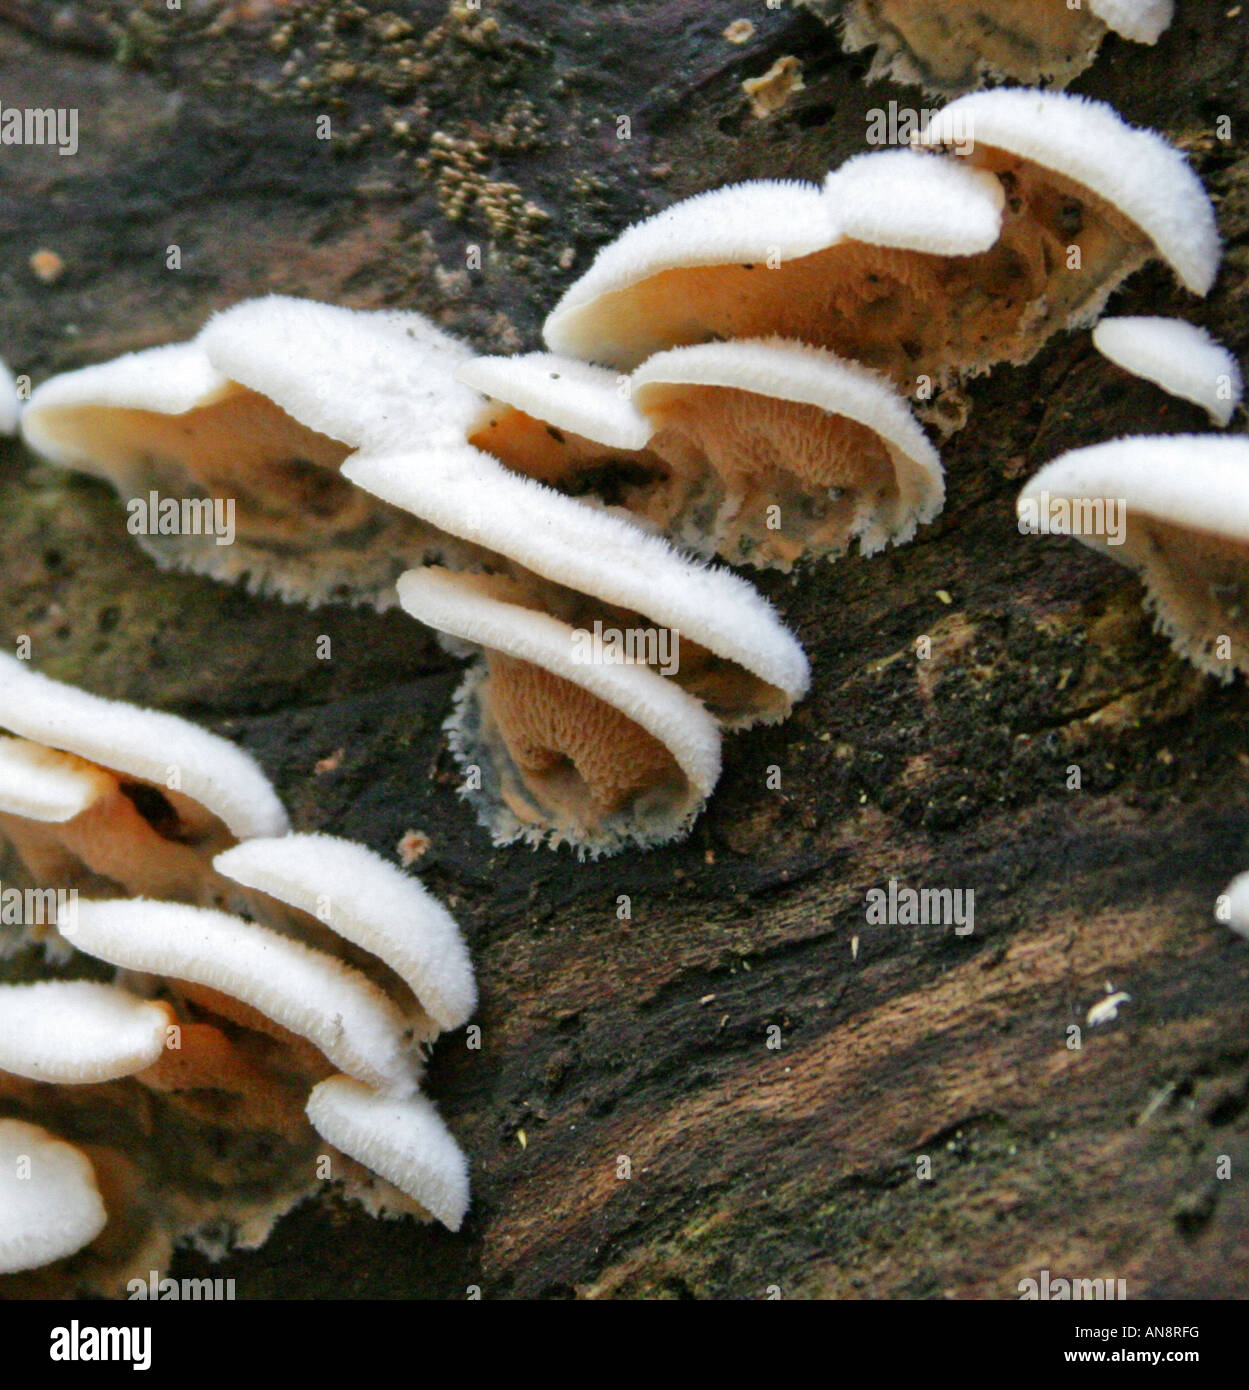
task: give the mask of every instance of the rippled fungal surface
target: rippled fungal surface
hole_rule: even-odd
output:
[[[466,775],[465,792],[497,842],[570,843],[583,855],[617,851],[630,843],[658,843],[685,833],[718,779],[721,761],[721,729],[702,702],[639,658],[608,660],[585,629],[583,643],[570,625],[527,605],[524,588],[500,577],[456,575],[431,567],[407,573],[399,583],[404,609],[482,650],[483,655],[459,690],[448,726],[452,750]]]
[[[1039,471],[1019,495],[1020,530],[1072,536],[1137,572],[1146,588],[1145,606],[1175,650],[1202,671],[1229,682],[1238,670],[1249,674],[1249,439],[1214,434],[1123,438],[1066,453]]]
[[[830,23],[843,20],[843,46],[850,52],[875,49],[868,80],[884,77],[922,85],[926,90],[950,95],[972,90],[991,80],[1063,85],[1092,64],[1108,30],[1139,43],[1154,44],[1173,18],[1173,0],[1088,0],[1084,6],[1063,0],[852,0],[844,7],[821,0],[802,0]]]

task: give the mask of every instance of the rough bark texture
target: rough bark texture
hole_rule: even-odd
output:
[[[343,833],[388,854],[409,828],[431,837],[419,871],[463,922],[480,973],[482,1050],[453,1034],[438,1045],[429,1088],[473,1162],[474,1207],[464,1232],[375,1221],[326,1199],[285,1218],[264,1248],[211,1268],[185,1254],[172,1272],[234,1275],[240,1297],[409,1296],[747,1296],[1008,1297],[1033,1273],[1124,1277],[1131,1296],[1246,1296],[1249,1231],[1249,946],[1211,918],[1215,896],[1249,860],[1245,686],[1200,679],[1152,633],[1133,578],[1072,542],[1019,536],[1012,504],[1023,478],[1063,449],[1122,433],[1208,428],[1204,416],[1102,361],[1079,332],[1057,338],[1031,365],[972,382],[970,425],[945,448],[950,496],[944,515],[903,550],[759,581],[798,631],[814,662],[814,691],[786,725],[730,739],[722,785],[687,843],[590,865],[551,851],[493,850],[454,790],[440,725],[459,675],[425,632],[401,615],[289,608],[155,568],[129,541],[113,494],[0,446],[0,634],[31,634],[37,666],[88,688],[187,714],[245,743],[273,776],[299,827]],[[869,106],[927,104],[915,89],[862,84],[868,54],[849,59],[812,13],[716,0],[644,0],[612,6],[505,0],[467,6],[232,3],[0,1],[0,101],[79,109],[79,155],[13,147],[0,150],[0,349],[16,371],[44,375],[192,333],[212,309],[273,289],[356,306],[416,306],[489,351],[528,348],[557,293],[625,223],[692,192],[746,176],[814,177],[861,148]],[[1229,252],[1215,293],[1198,303],[1155,265],[1131,279],[1114,309],[1187,315],[1242,352],[1248,340],[1249,176],[1245,22],[1221,0],[1181,0],[1176,25],[1153,50],[1111,38],[1077,86],[1184,145],[1216,199]],[[863,895],[888,883],[975,889],[975,931],[866,925]],[[788,54],[801,59],[806,86],[774,117],[754,118],[740,84]],[[1109,984],[1132,995],[1116,1022],[1090,1029],[1085,1014]],[[27,266],[40,246],[64,258],[62,278],[43,285]],[[739,17],[755,24],[744,44],[721,35]],[[482,271],[464,270],[469,243],[483,247]],[[333,663],[315,659],[320,633],[333,637]],[[316,139],[317,116],[331,116],[334,140]]]

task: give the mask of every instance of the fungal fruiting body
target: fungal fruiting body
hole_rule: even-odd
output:
[[[474,357],[457,369],[457,379],[488,398],[466,427],[465,442],[504,463],[508,468],[573,495],[623,492],[629,476],[647,478],[659,462],[647,450],[653,428],[633,402],[629,376],[560,354],[536,352],[523,355]]]
[[[543,607],[568,621],[625,616],[678,634],[686,649],[672,674],[678,683],[704,701],[720,723],[735,729],[784,718],[805,693],[810,675],[804,653],[764,598],[747,582],[727,571],[695,562],[623,517],[587,505],[504,469],[497,461],[469,446],[426,453],[354,456],[344,473],[360,486],[458,536],[471,539],[495,557],[494,565],[540,598]]]
[[[1065,84],[1091,65],[1108,30],[1139,43],[1154,44],[1173,19],[1173,0],[1091,0],[1083,7],[1068,0],[851,0],[841,13],[844,24],[843,45],[848,52],[876,48],[868,80],[889,76],[898,81],[920,83],[927,90],[952,94],[975,89],[988,80],[1004,79],[1021,83]],[[829,0],[802,0],[831,22]]]
[[[1226,427],[1243,396],[1243,380],[1238,361],[1203,329],[1184,320],[1147,316],[1104,318],[1093,328],[1093,344],[1102,355],[1132,374],[1147,379],[1173,395],[1203,407],[1217,426]]]
[[[654,843],[686,831],[719,772],[719,730],[783,718],[808,687],[809,671],[803,651],[759,594],[738,576],[691,561],[631,522],[508,471],[495,459],[465,444],[457,450],[352,458],[344,472],[358,485],[495,555],[492,573],[468,574],[430,567],[405,574],[398,588],[404,609],[438,631],[484,649],[485,662],[469,672],[449,724],[452,750],[466,773],[463,788],[499,844],[517,838],[573,843],[581,853],[618,849],[630,842]]]
[[[174,1021],[173,1011],[165,1004],[141,999],[111,985],[86,980],[47,980],[0,989],[0,1071],[37,1081],[66,1084],[103,1082],[134,1074],[156,1063],[165,1047],[167,1029]]]
[[[469,352],[416,315],[356,313],[301,301],[272,298],[242,304],[212,319],[193,342],[134,356],[51,380],[36,391],[26,418],[26,439],[49,458],[107,476],[132,503],[156,486],[226,504],[237,491],[249,520],[229,545],[211,536],[176,536],[171,543],[180,561],[221,578],[247,573],[252,585],[315,601],[333,596],[392,602],[394,578],[407,567],[435,565],[451,572],[501,575],[525,593],[522,605],[543,609],[574,632],[595,627],[645,628],[683,646],[668,675],[730,729],[784,717],[808,684],[806,659],[765,602],[742,579],[693,563],[628,519],[524,478],[470,443],[481,399],[455,376]],[[594,433],[644,444],[649,428],[624,400],[608,403],[592,368],[570,363],[569,380],[594,408]],[[531,679],[526,697],[554,703],[541,717],[553,726],[566,721],[565,701],[591,698],[549,673]],[[618,755],[605,746],[630,728],[630,716],[615,708],[610,718],[592,721],[608,760]],[[549,829],[578,841],[577,824],[563,813]],[[656,838],[645,819],[621,817],[648,841]],[[822,227],[822,202],[814,189],[806,211]],[[688,826],[685,802],[679,815],[660,817],[665,827]],[[292,487],[292,457],[309,487]],[[790,244],[814,233],[789,228]],[[503,699],[503,676],[491,688]]]
[[[333,1076],[317,1084],[309,1098],[306,1113],[319,1134],[334,1146],[403,1193],[454,1232],[459,1229],[469,1203],[468,1165],[430,1102],[421,1095],[403,1101],[370,1089],[348,1076]]]
[[[720,769],[720,729],[700,701],[642,661],[608,662],[568,624],[526,605],[522,588],[499,577],[456,575],[431,567],[406,573],[399,585],[401,604],[416,617],[484,650],[458,693],[448,727],[452,750],[463,770],[478,769],[477,785],[466,778],[465,789],[498,844],[515,840],[570,842],[582,853],[611,852],[629,842],[658,843],[684,833],[717,780]]]
[[[226,903],[229,887],[212,868],[212,856],[245,836],[279,834],[287,828],[286,813],[254,760],[236,745],[174,716],[95,696],[32,671],[26,662],[0,653],[0,728],[11,736],[0,736],[0,834],[12,844],[28,879],[99,897],[142,894],[200,904]]]
[[[995,178],[950,159],[930,159],[907,149],[861,155],[830,175],[824,187],[763,181],[732,186],[696,196],[630,228],[597,256],[587,273],[568,290],[544,323],[544,339],[554,352],[631,370],[656,351],[714,340],[779,336],[822,346],[889,373],[905,391],[925,365],[903,349],[916,324],[932,316],[950,263],[987,251],[997,239],[1004,196]]]
[[[1187,288],[1204,295],[1218,267],[1219,243],[1210,201],[1181,154],[1156,134],[1127,126],[1108,105],[1057,93],[1005,89],[961,98],[933,114],[910,150],[881,150],[854,157],[830,173],[822,190],[803,184],[748,183],[696,196],[630,228],[601,253],[546,318],[543,337],[554,352],[631,371],[651,353],[724,339],[783,337],[826,348],[885,373],[901,391],[927,397],[942,385],[1005,361],[1026,362],[1055,331],[1094,320],[1113,289],[1151,255],[1168,261]],[[816,203],[824,208],[822,237]]]
[[[668,351],[651,357],[633,374],[634,398],[655,429],[651,447],[668,464],[671,480],[655,520],[693,546],[715,550],[728,560],[789,569],[800,555],[837,556],[855,540],[865,556],[908,540],[940,511],[945,495],[940,459],[899,395],[877,374],[820,349],[778,340],[707,344]]]
[[[99,1234],[107,1219],[91,1162],[78,1148],[60,1141],[39,1126],[14,1119],[0,1119],[0,1275],[36,1268],[77,1252]]]
[[[1249,938],[1249,872],[1244,872],[1235,877],[1224,891],[1216,908],[1216,916],[1240,936]]]
[[[510,467],[574,495],[593,494],[606,503],[620,505],[696,551],[733,561],[788,570],[801,555],[836,556],[856,538],[865,554],[907,540],[939,511],[945,494],[940,460],[900,396],[879,375],[826,351],[777,338],[705,344],[654,354],[629,377],[551,354],[475,359],[460,370],[460,378],[492,397],[469,429],[469,441]]]
[[[353,966],[299,939],[300,912],[289,913],[281,932],[218,911],[147,900],[80,902],[69,937],[80,956],[115,965],[129,983],[161,998],[141,998],[102,982],[55,980],[0,988],[0,1101],[53,1126],[67,1139],[107,1134],[110,1169],[131,1177],[104,1200],[109,1222],[102,1243],[31,1288],[115,1292],[132,1272],[166,1265],[175,1241],[189,1239],[210,1253],[261,1242],[277,1217],[331,1176],[373,1212],[430,1216],[457,1230],[469,1203],[465,1160],[431,1103],[415,1089],[423,1069],[414,1037],[430,1038],[439,1030],[416,1025],[451,1000],[457,1017],[474,999],[470,975],[465,987],[463,947],[437,928],[423,944],[419,922],[387,922],[392,940],[404,937],[409,952],[439,963],[445,994],[408,1010]],[[320,1084],[341,1069],[351,1079],[352,1095],[366,1097],[339,1153],[324,1154],[340,1132],[305,1110]],[[312,835],[314,853],[340,862],[339,841]],[[289,867],[292,857],[284,846],[261,856]],[[385,895],[391,907],[407,897],[397,882]],[[365,1171],[376,1143],[386,1162]]]
[[[293,908],[380,961],[402,984],[427,1021],[421,1031],[429,1036],[464,1025],[477,1005],[471,964],[459,928],[449,913],[418,881],[404,875],[363,845],[324,834],[290,834],[282,836],[250,839],[219,855],[214,864],[220,873],[264,896],[251,902],[256,914],[279,925],[288,915],[281,907]]]
[[[1155,133],[1131,127],[1108,105],[1077,96],[1027,90],[997,90],[960,98],[936,113],[915,142],[922,147],[963,149],[971,165],[996,174],[1007,196],[1000,240],[983,259],[968,264],[969,278],[955,290],[956,319],[943,350],[951,366],[961,371],[982,370],[999,361],[1026,362],[1054,331],[1095,321],[1111,292],[1147,259],[1155,256],[1170,265],[1185,288],[1204,296],[1213,283],[1220,257],[1219,237],[1210,200],[1182,154]]]
[[[1017,501],[1021,530],[1070,535],[1137,571],[1146,589],[1145,605],[1176,651],[1203,671],[1229,682],[1237,670],[1249,673],[1249,439],[1204,435],[1126,438],[1072,451],[1046,465],[1028,484]]]
[[[606,630],[654,636],[642,657],[729,729],[785,716],[807,686],[804,656],[759,596],[731,576],[696,567],[620,511],[704,554],[788,569],[800,555],[838,555],[856,538],[865,554],[911,537],[943,504],[940,461],[894,391],[921,398],[1000,361],[1026,361],[1055,330],[1094,319],[1114,286],[1152,254],[1167,260],[1191,290],[1206,292],[1220,249],[1209,200],[1181,155],[1153,134],[1128,128],[1108,106],[1050,93],[1012,91],[964,97],[935,115],[913,149],[877,151],[846,161],[823,185],[760,181],[702,194],[635,226],[603,251],[547,318],[543,333],[554,354],[474,364],[466,349],[415,315],[363,314],[278,298],[242,304],[211,321],[194,342],[84,370],[42,385],[24,413],[27,440],[54,460],[106,474],[129,499],[158,482],[226,502],[238,490],[249,517],[242,546],[179,537],[174,550],[192,565],[312,600],[348,596],[390,603],[399,573],[424,566],[507,581],[500,600],[527,632],[540,612],[551,617],[539,662],[471,637],[488,655],[459,695],[450,728],[469,792],[496,838],[548,838],[602,850],[681,833],[706,792],[638,711],[652,708],[641,688],[593,681],[553,655],[555,643]],[[435,580],[430,592],[484,603],[490,585]],[[625,747],[648,750],[632,780],[610,771]],[[437,626],[438,603],[422,611],[411,586],[408,610]],[[676,662],[655,659],[665,637],[683,648]],[[488,779],[473,758],[493,749]]]
[[[193,341],[139,352],[53,378],[35,389],[21,420],[26,443],[50,461],[110,481],[128,505],[128,528],[159,563],[193,570],[226,581],[243,580],[252,591],[315,603],[334,599],[391,606],[396,575],[409,565],[454,557],[409,516],[384,507],[341,479],[339,466],[353,449],[460,433],[473,397],[452,376],[469,351],[416,313],[358,311],[276,296],[240,304],[212,318]]]
[[[402,1015],[381,991],[367,979],[327,954],[237,917],[212,910],[140,899],[80,903],[71,940],[76,949],[124,970],[179,980],[224,994],[311,1043],[339,1068],[374,1086],[409,1094],[417,1079],[404,1039]]]
[[[430,1102],[418,1093],[422,1046],[465,1021],[477,1003],[471,965],[453,918],[418,884],[366,848],[330,836],[287,833],[287,815],[257,765],[234,745],[172,716],[101,699],[38,675],[13,658],[0,657],[0,724],[19,736],[0,737],[0,831],[16,850],[30,901],[57,900],[36,941],[66,974],[0,988],[0,1105],[80,1146],[100,1185],[108,1225],[68,1264],[26,1279],[25,1290],[118,1292],[128,1272],[166,1266],[176,1240],[191,1239],[211,1253],[261,1242],[278,1216],[320,1184],[327,1133],[322,1139],[305,1109],[315,1086],[341,1072],[377,1101],[351,1110],[352,1156],[330,1154],[330,1174],[372,1211],[431,1215],[457,1228],[468,1204],[465,1162]],[[20,925],[12,925],[7,886],[3,954],[18,953],[21,972],[38,964]],[[386,1172],[364,1170],[374,1139]],[[1,1266],[16,1271],[61,1259],[60,1248],[45,1259]],[[130,895],[161,892],[183,901]]]

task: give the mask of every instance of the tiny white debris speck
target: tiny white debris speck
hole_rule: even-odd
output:
[[[1117,1019],[1120,1006],[1132,998],[1127,992],[1117,991],[1098,1001],[1089,1009],[1086,1020],[1089,1026],[1094,1027]]]

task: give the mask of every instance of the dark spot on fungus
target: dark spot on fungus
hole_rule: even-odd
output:
[[[1060,209],[1058,221],[1060,229],[1068,235],[1077,235],[1083,228],[1083,206],[1077,199],[1066,199]]]
[[[177,812],[166,796],[157,788],[145,783],[119,782],[119,789],[132,803],[137,811],[158,835],[167,840],[175,841],[182,838],[182,826]]]

